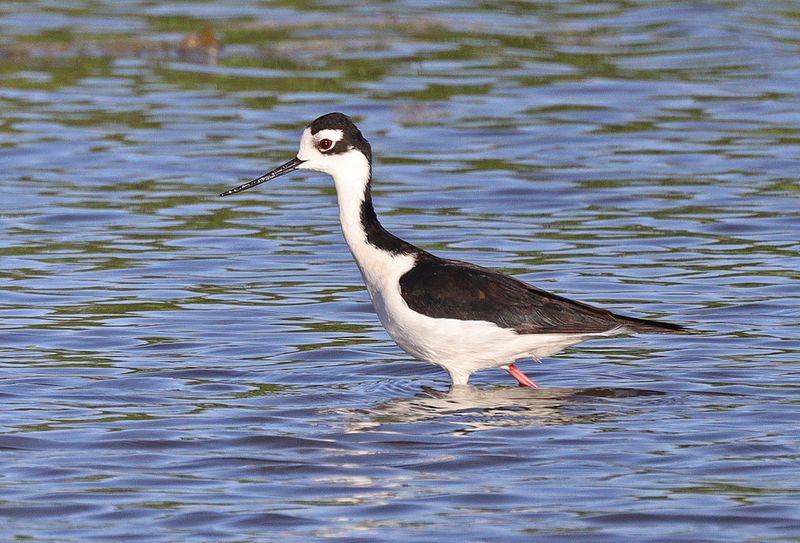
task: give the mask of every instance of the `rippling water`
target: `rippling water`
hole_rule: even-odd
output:
[[[800,385],[800,181],[800,11],[795,3],[532,2],[340,3],[95,2],[44,0],[0,5],[0,263],[0,539],[41,541],[253,541],[340,538],[349,541],[575,541],[795,541],[800,539],[798,392]],[[434,252],[500,269],[562,294],[634,315],[679,321],[707,332],[696,336],[643,336],[590,342],[538,364],[521,365],[543,388],[522,390],[501,370],[480,372],[468,392],[448,393],[445,372],[410,359],[381,330],[339,231],[332,184],[321,175],[299,174],[222,201],[215,194],[292,157],[305,122],[334,109],[353,115],[376,151],[376,204],[386,227]],[[213,29],[222,47],[180,41],[206,27]]]

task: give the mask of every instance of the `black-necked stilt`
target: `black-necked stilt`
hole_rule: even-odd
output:
[[[549,293],[501,273],[464,262],[439,258],[399,238],[386,230],[377,219],[371,199],[371,146],[348,116],[340,113],[330,113],[316,119],[305,128],[296,157],[266,174],[220,195],[229,196],[298,169],[313,170],[329,174],[334,179],[344,237],[360,270],[379,318],[396,343],[411,356],[437,364],[448,372],[454,385],[466,385],[472,373],[483,368],[503,367],[522,385],[535,388],[536,384],[513,364],[521,358],[541,359],[585,340],[633,332],[688,332],[687,328],[674,324],[628,317]]]

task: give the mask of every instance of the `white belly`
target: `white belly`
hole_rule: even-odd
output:
[[[406,262],[396,261],[391,273],[370,276],[364,275],[375,310],[384,327],[397,344],[411,356],[437,364],[449,372],[455,384],[466,384],[470,375],[477,370],[507,365],[521,358],[541,359],[587,339],[606,334],[519,334],[513,330],[502,328],[491,322],[428,317],[409,308],[400,292],[399,279],[413,264],[413,256]]]

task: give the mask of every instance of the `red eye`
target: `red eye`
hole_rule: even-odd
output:
[[[330,150],[333,146],[334,145],[333,141],[327,138],[322,138],[318,143],[318,147],[322,152]]]

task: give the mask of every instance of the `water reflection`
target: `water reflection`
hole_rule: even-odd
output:
[[[533,390],[528,388],[501,386],[488,388],[466,387],[453,387],[448,393],[424,387],[421,392],[410,398],[394,398],[377,405],[367,411],[361,410],[343,411],[350,417],[351,431],[359,431],[396,423],[415,423],[436,420],[440,422],[445,421],[454,425],[453,434],[468,434],[478,431],[502,428],[593,422],[621,416],[628,410],[634,411],[642,408],[643,402],[634,400],[641,397],[646,402],[665,396],[664,392],[646,389],[597,387],[587,388],[541,388]],[[621,403],[609,400],[628,399],[632,401]]]
[[[4,286],[0,290],[0,492],[0,540],[118,541],[152,534],[152,541],[317,540],[327,535],[370,541],[447,540],[467,522],[474,540],[632,539],[732,541],[799,540],[797,493],[798,281],[800,119],[797,106],[800,18],[782,3],[664,2],[409,2],[359,3],[39,0],[0,4],[0,226]],[[646,316],[675,316],[715,332],[714,336],[597,341],[550,362],[542,390],[490,387],[447,393],[419,388],[421,382],[446,387],[442,370],[408,360],[380,329],[341,236],[331,183],[315,177],[226,202],[213,197],[216,188],[296,151],[298,123],[330,110],[349,111],[374,138],[376,204],[387,228],[433,252],[501,269],[560,294]],[[610,388],[624,382],[664,391]],[[550,388],[588,382],[599,388]],[[196,34],[209,25],[217,36]]]

